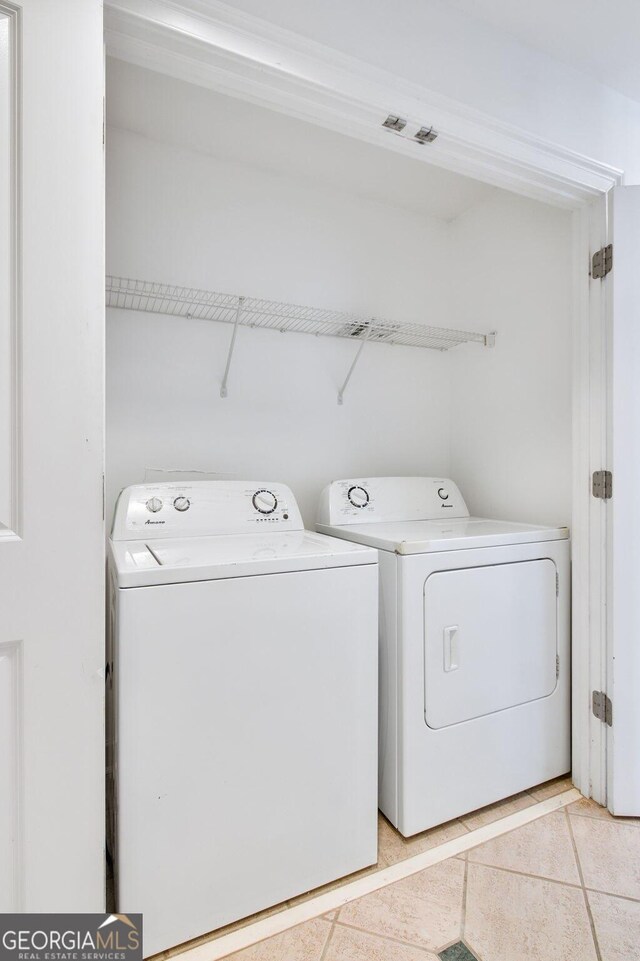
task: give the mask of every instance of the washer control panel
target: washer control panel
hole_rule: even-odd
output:
[[[267,489],[260,489],[253,494],[252,499],[253,505],[258,512],[264,515],[270,515],[276,512],[278,505],[278,500],[276,494]]]
[[[469,512],[457,486],[451,479],[427,477],[400,477],[396,478],[366,478],[334,481],[322,492],[317,519],[318,524],[336,526],[361,523],[418,520],[438,520],[444,517],[469,517]]]
[[[112,530],[113,540],[146,539],[179,536],[184,537],[244,533],[259,530],[303,530],[303,522],[295,499],[289,487],[279,483],[232,481],[197,481],[187,483],[171,482],[132,486],[123,490],[118,500]]]

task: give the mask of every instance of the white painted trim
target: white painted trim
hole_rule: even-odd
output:
[[[591,473],[607,466],[607,432],[608,356],[605,307],[605,284],[589,279],[590,255],[606,243],[606,197],[601,197],[574,213],[573,413],[572,572],[573,597],[572,602],[572,774],[574,783],[586,797],[593,797],[599,804],[606,804],[606,735],[603,724],[593,716],[591,708],[592,690],[606,690],[607,585],[606,572],[607,540],[607,510],[605,502],[593,498],[590,487]]]
[[[468,176],[561,206],[574,207],[606,191],[622,180],[621,171],[539,138],[393,74],[213,0],[105,0],[105,35],[108,54],[218,91],[245,99]],[[413,131],[424,125],[434,125],[440,136],[432,145],[423,145],[383,129],[380,123],[392,111],[408,119],[407,130]]]
[[[10,351],[12,356],[10,398],[12,426],[11,449],[11,517],[1,519],[6,526],[0,525],[0,544],[20,539],[22,528],[22,496],[23,476],[22,453],[22,200],[21,187],[22,153],[21,121],[22,105],[22,9],[6,0],[0,0],[0,13],[8,18],[10,27],[10,56],[11,78],[10,101],[10,206],[11,212],[10,261]]]
[[[10,667],[10,688],[7,699],[12,720],[11,727],[8,733],[11,744],[12,758],[8,769],[2,771],[14,788],[10,812],[8,812],[13,838],[11,857],[11,867],[13,878],[13,898],[4,907],[4,911],[24,911],[25,875],[25,859],[23,827],[24,781],[23,775],[24,749],[23,709],[23,687],[24,683],[23,660],[24,656],[22,640],[0,642],[0,660],[6,659]]]
[[[640,186],[629,185],[610,192],[607,213],[607,242],[613,244],[613,270],[601,285],[603,289],[609,384],[609,406],[607,412],[608,444],[606,465],[613,473],[613,498],[605,504],[608,525],[607,608],[607,650],[602,652],[602,670],[606,680],[602,687],[612,701],[613,721],[612,726],[602,725],[607,738],[607,807],[615,816],[637,816],[640,812],[640,713],[638,709],[638,675],[640,668],[638,645],[640,626],[637,579],[639,514],[636,505],[640,469],[637,444],[638,418],[638,382],[637,355],[640,345],[638,334],[638,283],[637,262],[640,243]]]
[[[484,843],[523,826],[579,800],[581,796],[577,790],[572,789],[557,796],[547,799],[460,837],[339,887],[235,931],[171,954],[172,961],[215,961],[339,908],[352,901],[377,891]]]
[[[588,590],[590,617],[588,638],[589,658],[589,685],[587,705],[588,722],[582,725],[584,738],[589,737],[590,753],[589,763],[590,777],[589,790],[584,792],[602,805],[607,805],[607,726],[593,715],[591,701],[592,691],[607,691],[607,665],[608,637],[610,629],[609,584],[611,549],[609,523],[609,508],[607,502],[593,497],[589,493],[590,506],[589,523],[589,558],[590,582]],[[590,343],[590,379],[588,385],[588,393],[591,422],[590,429],[590,461],[589,480],[593,471],[610,467],[610,412],[611,394],[610,373],[611,333],[607,305],[610,285],[603,281],[589,279],[588,319]],[[589,236],[589,255],[608,242],[608,197],[604,196],[593,203],[590,209]]]
[[[585,734],[582,716],[590,687],[589,648],[575,642],[579,638],[589,638],[590,632],[589,586],[590,582],[589,527],[589,495],[584,478],[588,477],[591,465],[590,430],[590,405],[584,402],[584,388],[589,397],[591,348],[588,324],[583,323],[589,315],[589,291],[587,269],[589,254],[589,210],[586,205],[573,213],[573,354],[572,387],[572,600],[571,622],[572,626],[572,772],[573,782],[585,796],[590,796],[590,739]]]

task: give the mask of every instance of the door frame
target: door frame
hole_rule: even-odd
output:
[[[606,466],[608,393],[605,284],[590,277],[590,255],[607,241],[606,195],[624,180],[622,171],[530,134],[395,75],[214,0],[105,0],[105,38],[108,55],[275,110],[573,212],[573,414],[572,601],[573,781],[582,794],[606,804],[606,727],[591,714],[591,691],[606,690],[607,634],[607,553],[606,504],[591,495],[591,473]],[[433,126],[439,134],[434,144],[418,145],[411,135],[422,126]],[[382,121],[392,112],[408,121],[404,132],[396,134],[382,127]]]
[[[0,516],[0,577],[3,593],[0,639],[0,765],[3,777],[0,804],[0,899],[2,911],[98,911],[104,907],[104,585],[103,453],[104,255],[103,53],[101,3],[82,0],[0,0],[3,29],[3,136],[9,141],[2,186],[8,262],[2,274],[8,296],[3,299],[3,394],[9,416],[2,430],[1,446],[6,467]]]

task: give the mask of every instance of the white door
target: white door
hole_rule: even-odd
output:
[[[608,807],[612,813],[620,815],[640,815],[640,187],[615,187],[610,198],[610,238],[613,242],[613,268],[606,278],[610,331],[610,386],[609,464],[613,474],[613,495],[608,504],[610,561],[608,588],[609,600],[609,646],[607,692],[612,704],[612,723],[608,730]]]
[[[424,590],[425,639],[425,721],[430,728],[439,729],[497,712],[549,696],[557,687],[558,625],[557,572],[555,563],[549,557],[531,560],[436,572],[427,577]]]
[[[103,184],[102,112],[103,84],[102,9],[100,0],[0,0],[0,911],[103,910],[103,529],[102,510],[103,432]]]

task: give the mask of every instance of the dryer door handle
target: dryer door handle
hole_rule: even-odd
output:
[[[455,625],[444,627],[443,634],[444,672],[450,672],[458,669],[459,665],[459,627]]]

